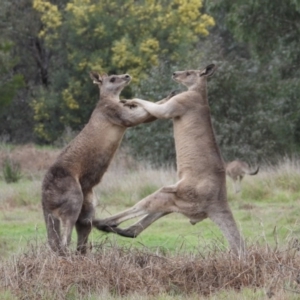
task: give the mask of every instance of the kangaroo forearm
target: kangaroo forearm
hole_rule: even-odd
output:
[[[154,121],[157,120],[157,117],[154,116],[150,114],[149,113],[149,117],[142,123],[149,123]],[[170,98],[169,96],[157,102],[155,102],[155,104],[160,105],[166,103],[169,99],[170,101],[171,96]]]
[[[148,112],[149,114],[158,119],[168,119],[169,117],[169,115],[166,110],[165,110],[163,105],[139,99],[134,99],[134,101]]]
[[[149,123],[154,121],[158,119],[157,118],[149,114],[149,117],[142,123]]]
[[[171,99],[170,97],[167,97],[159,101],[155,102],[155,104],[159,104],[160,105],[165,103]]]

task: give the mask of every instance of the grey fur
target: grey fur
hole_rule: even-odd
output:
[[[48,240],[50,247],[61,255],[65,254],[70,243],[72,231],[75,225],[78,237],[77,250],[82,253],[86,253],[88,239],[92,226],[95,210],[93,187],[99,183],[120,144],[127,127],[134,126],[144,122],[149,122],[157,119],[140,107],[129,108],[124,106],[118,97],[121,91],[131,81],[129,74],[106,76],[91,71],[90,76],[94,83],[100,87],[100,100],[97,104],[89,121],[83,129],[62,151],[54,163],[46,173],[42,185],[42,206],[47,229]],[[169,97],[159,102],[164,103]]]

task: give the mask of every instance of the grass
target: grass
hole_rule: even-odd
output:
[[[36,207],[27,207],[23,208],[17,207],[17,208],[2,210],[0,212],[0,257],[9,257],[17,252],[25,251],[27,245],[30,241],[37,240],[41,242],[45,241],[46,232],[44,222],[42,218],[41,210]]]
[[[285,160],[274,166],[263,166],[257,176],[246,176],[242,184],[242,192],[238,194],[233,193],[232,184],[228,178],[228,198],[236,220],[249,246],[259,253],[266,251],[271,255],[279,251],[286,253],[284,249],[291,249],[297,241],[300,231],[300,165],[298,160]],[[27,162],[18,161],[26,174],[16,183],[6,183],[0,176],[0,265],[7,273],[17,260],[25,266],[29,263],[23,259],[32,253],[45,258],[43,253],[46,241],[46,232],[40,202],[41,181],[44,171],[40,169],[41,160],[36,159],[39,164],[34,170],[34,160],[28,163],[28,155],[23,154]],[[120,251],[140,251],[144,256],[157,254],[181,260],[191,256],[199,258],[204,257],[211,263],[221,254],[227,257],[227,244],[219,230],[210,220],[205,220],[194,226],[190,225],[189,220],[178,214],[171,214],[154,223],[137,238],[133,240],[93,230],[90,236],[90,240],[93,250],[89,259],[93,260],[102,255],[107,255],[105,248],[113,245]],[[142,166],[117,157],[95,192],[98,203],[96,217],[106,217],[129,207],[144,197],[161,187],[176,182],[176,172],[171,168],[153,169],[148,166]],[[76,283],[70,279],[70,285],[57,299],[63,295],[64,299],[203,299],[265,299],[271,280],[267,279],[262,286],[244,285],[240,292],[235,287],[212,291],[210,295],[197,291],[193,293],[185,293],[175,287],[164,291],[164,287],[156,295],[144,294],[138,289],[123,294],[109,289],[89,289],[85,295],[81,294],[85,285],[80,281]],[[272,299],[297,299],[298,285],[294,286],[289,279],[284,279]],[[0,279],[0,299],[17,299],[14,287],[4,289]],[[52,290],[42,286],[35,286],[35,292],[40,288],[44,294],[32,299],[53,299],[51,295]],[[76,232],[72,236],[73,248],[76,241]],[[292,265],[294,257],[285,263]],[[6,147],[4,152],[15,151]],[[29,164],[31,168],[29,172],[25,167]],[[53,257],[54,264],[60,263]],[[35,156],[39,152],[33,151]],[[293,266],[298,270],[300,266]],[[41,271],[37,263],[37,269]]]
[[[0,188],[1,192],[0,201],[0,207],[5,207],[9,208],[26,206],[35,206],[40,203],[41,195],[41,179],[36,179],[30,180],[25,178],[18,181],[20,182],[7,184],[6,182],[0,180]]]

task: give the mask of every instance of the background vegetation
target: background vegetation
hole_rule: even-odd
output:
[[[159,100],[172,90],[181,88],[171,81],[170,76],[174,70],[203,67],[212,61],[218,65],[218,71],[209,84],[209,95],[216,133],[226,161],[236,157],[257,161],[275,159],[279,156],[297,152],[300,144],[299,88],[300,56],[300,0],[268,0],[264,3],[242,0],[189,1],[185,0],[98,1],[94,0],[3,0],[1,8],[0,69],[0,140],[15,143],[33,142],[41,144],[60,144],[78,132],[87,121],[98,99],[98,91],[89,79],[88,72],[92,69],[109,73],[130,73],[135,79],[122,97],[137,96],[152,100]],[[174,155],[171,122],[164,121],[139,126],[128,131],[124,142],[139,158],[158,163],[174,163]]]

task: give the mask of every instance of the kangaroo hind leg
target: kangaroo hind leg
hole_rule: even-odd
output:
[[[66,193],[62,197],[60,206],[57,210],[57,214],[60,221],[61,240],[60,249],[60,254],[63,255],[67,254],[67,249],[70,244],[72,232],[75,225],[77,221],[81,211],[83,203],[83,196],[80,187],[76,185],[76,186],[73,185],[71,189]]]
[[[94,198],[93,192],[90,192],[84,196],[84,200],[80,214],[75,224],[78,238],[77,245],[77,251],[81,253],[81,254],[85,254],[87,250],[88,237],[92,229],[92,224],[94,217],[95,213]]]
[[[61,235],[60,232],[60,223],[59,219],[55,218],[51,213],[48,213],[44,211],[44,216],[46,225],[47,233],[48,243],[51,249],[55,252],[59,252],[60,246]]]
[[[214,222],[215,222],[229,243],[230,246],[234,253],[239,254],[243,254],[245,251],[245,245],[242,237],[241,236],[231,211],[229,207],[225,207],[227,208],[219,208],[215,209],[208,214],[209,218]]]
[[[150,213],[144,217],[134,224],[124,229],[117,227],[111,229],[111,232],[117,233],[119,235],[126,237],[133,238],[137,237],[137,236],[154,222],[160,218],[170,213],[159,212],[157,213]]]
[[[104,220],[95,220],[92,224],[100,230],[108,232],[113,232],[124,236],[131,237],[135,237],[151,224],[158,219],[167,214],[178,210],[175,203],[177,198],[175,194],[168,192],[164,192],[162,187],[162,189],[157,191],[152,194],[141,200],[131,208]],[[136,223],[129,227],[125,229],[118,228],[117,226],[123,222],[132,218],[141,216],[143,215],[147,215]]]

